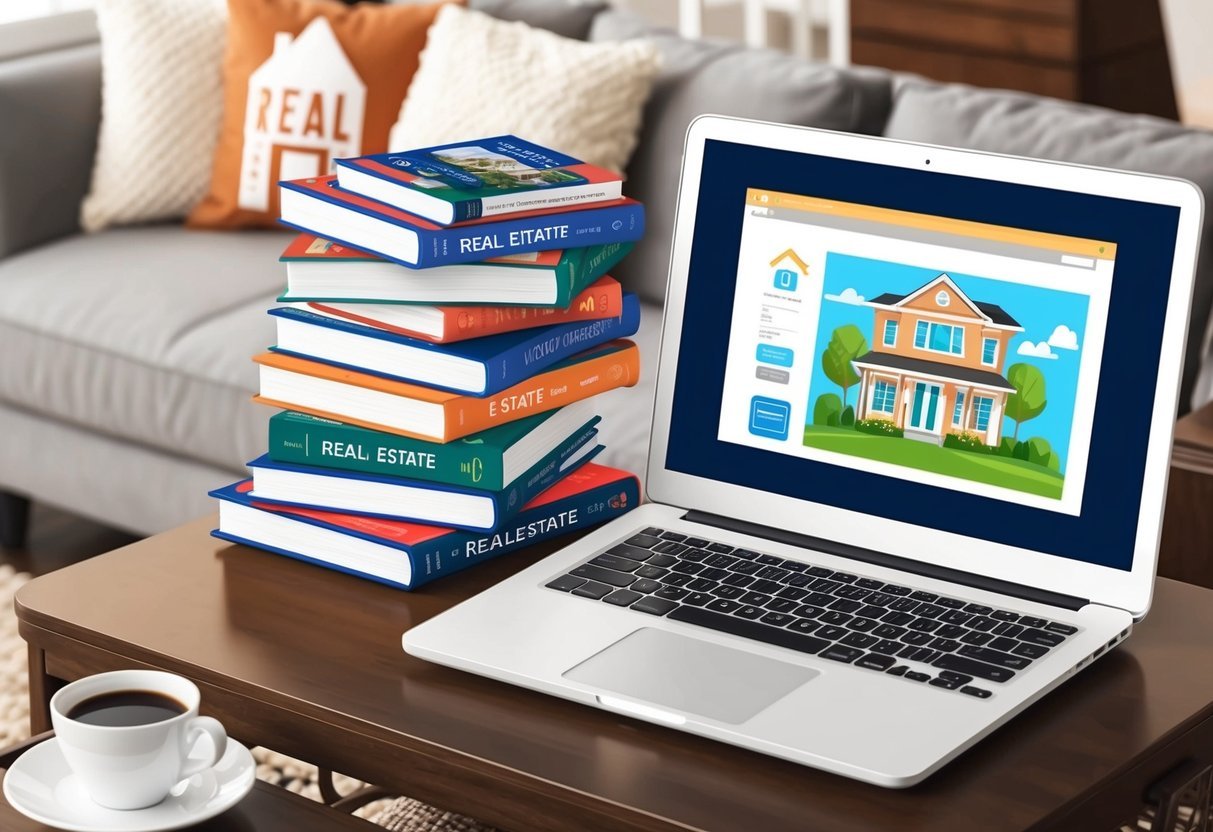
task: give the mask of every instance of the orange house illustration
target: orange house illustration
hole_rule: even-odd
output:
[[[312,177],[329,173],[332,158],[361,154],[366,95],[366,86],[347,56],[326,17],[318,16],[294,39],[288,32],[276,32],[272,55],[250,75],[244,123],[244,141],[238,191],[238,206],[248,210],[276,211],[277,185],[278,180]]]
[[[882,294],[862,304],[876,309],[872,350],[852,361],[861,383],[856,418],[889,420],[904,431],[904,437],[941,444],[947,434],[972,433],[991,446],[999,444],[1007,396],[1016,390],[1003,375],[1009,341],[1024,328],[998,305],[971,300],[947,274],[941,274],[908,295]]]

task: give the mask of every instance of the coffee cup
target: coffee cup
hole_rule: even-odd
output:
[[[91,799],[100,806],[118,810],[142,809],[161,803],[177,783],[215,766],[224,755],[228,738],[221,724],[213,718],[199,716],[200,692],[191,681],[176,675],[159,671],[129,670],[92,675],[63,687],[50,701],[52,722],[63,757]],[[201,745],[210,746],[197,756],[194,752]]]

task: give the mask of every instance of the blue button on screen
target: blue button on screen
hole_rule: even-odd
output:
[[[749,432],[754,435],[768,437],[783,440],[788,437],[790,417],[790,403],[785,401],[777,400],[759,396],[754,396],[751,402]]]
[[[765,344],[759,344],[756,351],[756,358],[759,362],[782,367],[791,367],[793,363],[794,353],[792,349]]]

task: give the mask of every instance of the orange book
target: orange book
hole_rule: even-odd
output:
[[[311,302],[306,304],[310,311],[351,321],[388,332],[436,343],[449,343],[543,326],[618,317],[622,314],[622,292],[620,284],[610,276],[603,276],[575,297],[568,308],[518,306],[423,306],[408,304],[396,304]]]
[[[620,339],[577,355],[506,390],[483,398],[442,391],[273,352],[253,357],[260,366],[260,393],[254,401],[377,430],[434,442],[445,443],[491,427],[564,406],[608,390],[635,385],[639,377],[639,352],[634,342]]]

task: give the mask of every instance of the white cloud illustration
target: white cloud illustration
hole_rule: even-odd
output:
[[[825,300],[854,305],[862,304],[865,300],[864,296],[858,294],[854,288],[848,287],[837,294],[826,294],[823,296]]]
[[[1048,345],[1057,349],[1074,350],[1078,350],[1078,334],[1065,325],[1058,325],[1048,339]]]
[[[1016,353],[1020,355],[1044,359],[1055,360],[1059,357],[1050,348],[1049,342],[1043,341],[1036,343],[1029,341],[1024,341],[1019,346]]]

